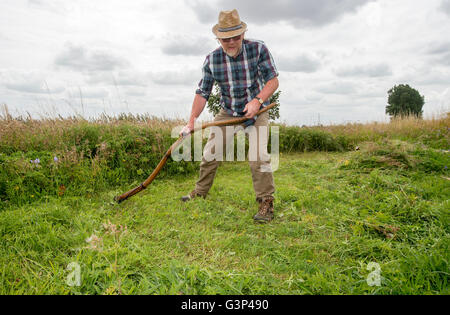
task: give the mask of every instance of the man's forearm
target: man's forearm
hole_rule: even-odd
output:
[[[276,77],[272,79],[268,81],[267,81],[264,87],[261,91],[257,96],[266,101],[270,98],[277,89],[279,85],[278,78]]]
[[[207,100],[199,94],[196,94],[194,98],[193,104],[189,121],[189,125],[193,126],[195,121],[200,115],[202,112],[206,104]]]

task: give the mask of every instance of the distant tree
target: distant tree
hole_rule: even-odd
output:
[[[416,117],[421,119],[423,112],[422,108],[424,104],[424,96],[421,96],[416,89],[412,88],[408,85],[401,84],[394,87],[388,91],[388,104],[390,104],[386,106],[386,114],[388,114],[393,118],[402,118],[414,115]]]
[[[214,89],[210,96],[208,100],[207,108],[209,112],[213,114],[213,116],[216,116],[219,112],[221,108],[220,103],[220,96],[221,98],[220,89],[216,82],[215,84],[214,82]],[[279,110],[280,103],[279,101],[279,97],[282,91],[278,91],[271,96],[269,100],[270,103],[276,103],[276,106],[275,106],[269,110],[269,119],[274,120],[278,119],[280,117]]]

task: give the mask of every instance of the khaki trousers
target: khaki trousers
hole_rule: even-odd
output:
[[[272,196],[275,190],[272,170],[270,166],[270,156],[267,151],[269,131],[268,126],[269,116],[268,111],[258,116],[253,127],[248,127],[244,130],[249,138],[249,146],[248,159],[252,175],[253,185],[257,201],[261,201],[263,197]],[[226,160],[230,160],[229,155],[231,151],[234,156],[234,134],[239,128],[244,129],[243,124],[238,128],[235,126],[211,127],[211,132],[203,152],[203,156],[200,165],[200,174],[196,185],[195,192],[205,197],[212,186],[217,169],[223,159],[223,155],[226,155]],[[222,109],[215,117],[214,121],[216,122],[235,118]],[[220,148],[221,145],[223,154],[216,154],[216,148]],[[216,137],[216,132],[220,129],[221,133],[217,134],[222,137]],[[227,151],[227,147],[232,149]]]

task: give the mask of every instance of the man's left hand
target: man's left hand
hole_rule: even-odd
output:
[[[246,104],[245,108],[244,108],[243,112],[246,112],[245,117],[250,119],[254,117],[257,112],[258,112],[261,105],[258,100],[254,99],[253,100]]]

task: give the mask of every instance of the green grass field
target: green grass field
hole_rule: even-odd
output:
[[[75,195],[50,196],[26,203],[8,206],[0,211],[0,294],[449,294],[449,211],[450,183],[448,151],[428,148],[402,141],[377,142],[363,142],[359,151],[337,152],[281,153],[280,167],[274,174],[276,186],[275,217],[273,222],[263,225],[254,223],[252,217],[257,211],[248,162],[225,162],[219,169],[212,189],[207,199],[197,199],[187,203],[180,202],[179,197],[192,189],[198,175],[194,173],[159,177],[144,191],[119,205],[113,202],[114,197],[136,186],[138,181],[119,187]],[[74,271],[67,267],[74,262],[80,266],[81,286],[69,286]],[[381,283],[368,282],[377,272]],[[371,267],[376,262],[380,268]]]

